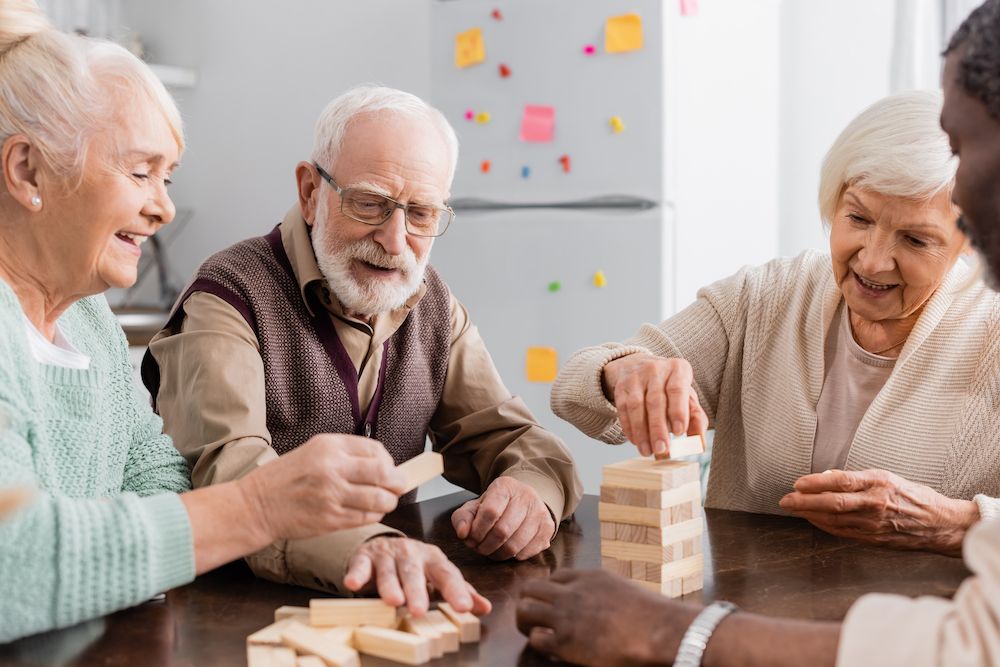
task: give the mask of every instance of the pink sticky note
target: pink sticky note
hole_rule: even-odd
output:
[[[519,140],[523,142],[551,142],[553,138],[555,119],[555,107],[525,104],[520,129]]]
[[[583,52],[587,55],[591,55],[595,54],[596,50],[594,46],[589,44],[584,47]]]
[[[697,16],[699,12],[698,9],[698,0],[680,0],[681,12],[682,16]]]
[[[474,110],[468,110],[465,112],[465,116],[466,120],[473,120],[475,115],[473,111]]]

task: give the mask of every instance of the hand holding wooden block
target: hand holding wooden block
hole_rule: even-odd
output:
[[[398,465],[397,469],[407,477],[407,483],[404,493],[408,492],[444,472],[443,457],[438,452],[425,452],[413,458]]]

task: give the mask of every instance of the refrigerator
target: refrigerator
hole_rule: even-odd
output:
[[[433,247],[431,261],[466,308],[480,332],[509,391],[523,399],[543,426],[565,440],[582,466],[587,492],[597,493],[599,467],[632,454],[589,439],[550,412],[550,383],[527,379],[528,348],[547,348],[555,351],[559,367],[578,348],[631,337],[643,322],[658,322],[668,308],[669,274],[663,258],[670,255],[671,205],[665,198],[663,51],[663,5],[658,0],[616,1],[553,0],[498,2],[463,0],[434,3],[431,18],[431,103],[443,112],[460,137],[460,157],[449,200],[457,220]],[[604,38],[608,18],[637,15],[641,26],[641,48],[608,54]],[[527,106],[555,108],[550,141],[524,141],[521,133]],[[455,63],[464,36],[478,28],[484,59],[462,68]],[[625,28],[635,30],[635,20],[629,19]]]

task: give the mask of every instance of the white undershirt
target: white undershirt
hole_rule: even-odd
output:
[[[54,342],[50,342],[40,333],[29,319],[22,313],[33,358],[41,364],[58,366],[88,371],[90,363],[90,357],[79,352],[66,338],[56,323],[55,329]]]

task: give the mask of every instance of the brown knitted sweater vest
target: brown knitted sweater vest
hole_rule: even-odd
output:
[[[281,240],[279,226],[266,236],[248,239],[216,254],[202,264],[189,288],[179,299],[167,327],[176,330],[183,320],[183,303],[193,292],[208,292],[224,300],[241,313],[256,334],[265,370],[267,423],[276,453],[285,454],[318,433],[341,433],[367,435],[382,442],[397,464],[424,452],[426,432],[443,393],[452,336],[449,290],[434,268],[427,266],[424,281],[428,289],[397,331],[385,341],[376,391],[366,416],[359,413],[358,374],[331,321],[329,312],[308,292],[314,316],[309,313]],[[159,386],[159,369],[148,351],[143,361],[143,378],[152,395],[154,407]],[[401,503],[414,502],[415,491],[401,498]]]

